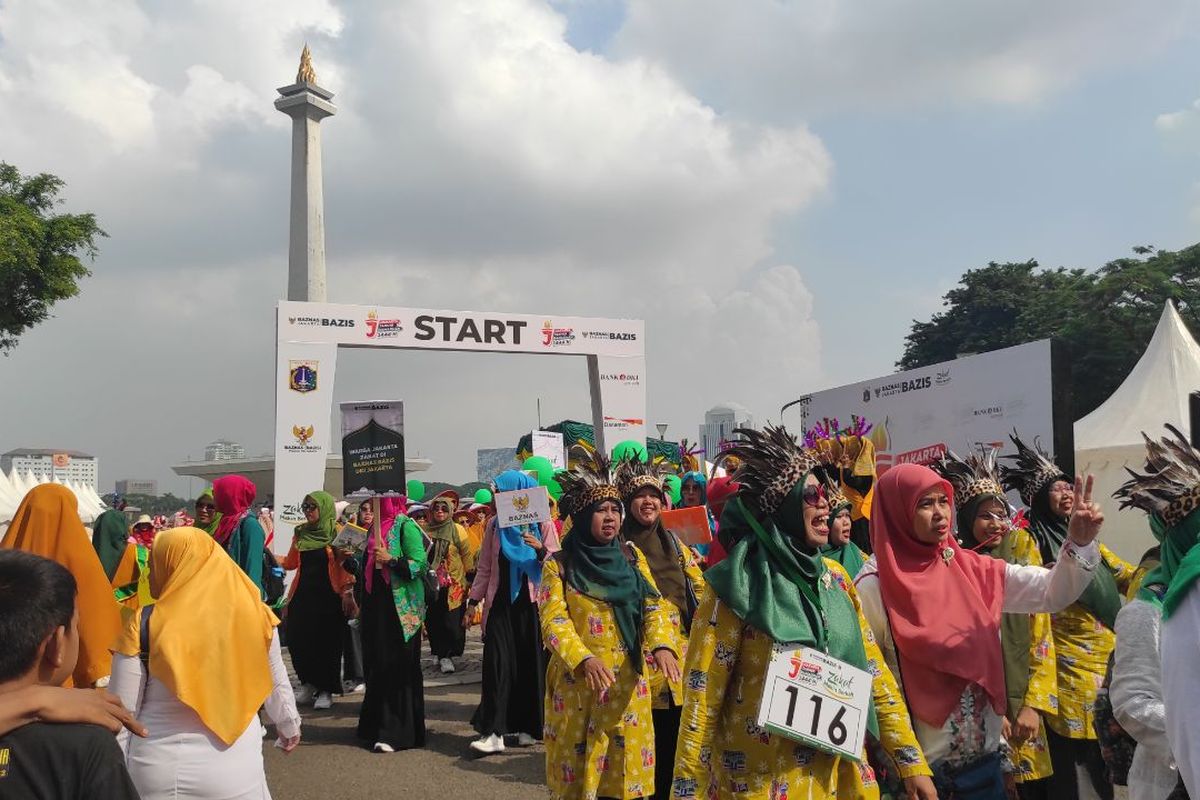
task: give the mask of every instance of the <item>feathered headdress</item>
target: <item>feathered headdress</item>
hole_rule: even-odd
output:
[[[579,448],[572,455],[573,467],[555,478],[563,490],[558,504],[562,514],[573,515],[603,500],[621,501],[621,495],[612,479],[610,460],[601,453],[591,449]]]
[[[636,458],[626,458],[618,463],[614,471],[614,481],[623,501],[627,503],[639,490],[649,486],[665,497],[664,490],[664,479],[665,464],[644,462]]]
[[[1147,451],[1145,475],[1127,468],[1131,478],[1115,491],[1113,497],[1120,499],[1120,508],[1135,507],[1159,516],[1170,526],[1176,526],[1200,505],[1200,456],[1187,439],[1177,428],[1167,423],[1167,428],[1174,437],[1164,437],[1157,443],[1143,432]]]
[[[1000,465],[1002,484],[1007,489],[1016,489],[1025,505],[1031,506],[1040,491],[1057,480],[1071,482],[1071,478],[1055,465],[1048,454],[1042,449],[1039,438],[1035,438],[1032,449],[1022,441],[1014,430],[1010,438],[1017,449],[1017,454],[1001,458],[1014,462],[1014,466]]]
[[[734,479],[742,486],[738,494],[747,497],[762,513],[772,513],[777,509],[792,488],[807,474],[820,465],[816,455],[801,448],[794,437],[782,426],[767,425],[762,431],[746,428],[734,429],[737,438],[727,452],[740,461]]]
[[[955,495],[955,504],[960,509],[968,503],[982,496],[993,496],[1003,499],[1005,493],[999,477],[997,461],[997,449],[981,447],[979,451],[968,456],[964,459],[949,451],[938,461],[931,465],[932,469],[952,484]]]

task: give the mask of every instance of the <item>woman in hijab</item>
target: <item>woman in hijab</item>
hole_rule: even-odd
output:
[[[278,621],[249,580],[203,530],[185,527],[161,532],[151,553],[151,581],[157,604],[130,614],[115,645],[112,690],[151,731],[145,739],[120,735],[131,777],[143,798],[254,800],[270,797],[265,778],[262,751],[263,730],[257,711],[264,706],[279,735],[278,746],[290,753],[299,743],[301,721],[282,659],[276,628]]]
[[[677,535],[665,528],[661,517],[667,498],[663,480],[654,466],[636,459],[624,460],[618,465],[616,479],[626,511],[621,528],[622,539],[636,547],[645,558],[656,587],[662,595],[659,604],[667,610],[671,649],[685,660],[692,617],[705,586],[698,559],[693,551],[682,543]],[[678,736],[683,689],[682,680],[670,680],[661,672],[655,671],[648,676],[655,736],[655,797],[663,800],[670,797],[673,766]]]
[[[262,591],[263,583],[263,554],[266,538],[263,528],[251,511],[256,492],[255,484],[243,476],[231,475],[218,478],[214,481],[212,489],[216,507],[220,514],[212,534],[214,539],[242,569],[250,580]]]
[[[353,566],[362,576],[363,599],[361,615],[366,692],[361,709],[357,732],[358,738],[373,744],[374,752],[385,753],[423,746],[425,742],[423,679],[421,667],[421,631],[426,609],[424,579],[428,569],[423,533],[417,525],[403,513],[403,501],[398,498],[381,498],[380,503],[380,527],[372,530],[360,561]]]
[[[307,521],[296,526],[292,544],[282,564],[285,570],[298,570],[292,583],[287,608],[287,646],[301,687],[297,694],[297,702],[301,704],[313,703],[315,710],[331,709],[333,695],[343,693],[340,675],[344,628],[348,619],[356,615],[357,610],[353,595],[355,578],[342,565],[352,554],[334,550],[332,543],[337,534],[335,500],[322,490],[305,495],[301,507]]]
[[[92,544],[111,583],[115,599],[123,606],[132,608],[153,603],[149,590],[149,547],[138,541],[131,541],[125,513],[111,508],[103,513],[93,523]]]
[[[829,543],[821,548],[822,555],[839,563],[852,578],[858,574],[866,560],[866,555],[851,541],[852,523],[852,503],[841,491],[840,487],[831,482],[826,487],[830,510],[828,522],[829,532]]]
[[[430,540],[429,565],[437,574],[441,589],[429,605],[426,621],[432,655],[438,661],[442,674],[450,674],[456,670],[452,658],[462,656],[465,648],[465,630],[463,626],[464,604],[468,588],[467,573],[474,571],[474,560],[470,555],[465,530],[451,518],[458,505],[459,496],[450,489],[435,496],[429,503],[429,520],[424,529]]]
[[[1093,710],[1098,689],[1102,685],[1115,640],[1112,630],[1121,599],[1137,569],[1100,545],[1101,566],[1078,601],[1051,619],[1057,660],[1058,713],[1044,715],[1054,775],[1051,781],[1052,796],[1075,797],[1079,791],[1076,765],[1084,768],[1097,795],[1104,800],[1113,798],[1113,789],[1106,777],[1095,729]],[[1054,564],[1067,538],[1067,529],[1074,502],[1071,479],[1057,467],[1035,441],[1032,449],[1015,435],[1011,438],[1018,452],[1005,458],[1014,464],[1000,468],[1005,488],[1017,491],[1028,508],[1029,531],[1036,542],[1044,565]]]
[[[1000,626],[1007,704],[1002,726],[1002,737],[1009,743],[1012,774],[1022,798],[1029,800],[1046,797],[1052,769],[1042,714],[1055,714],[1058,706],[1057,669],[1050,613],[1033,614],[1002,614]],[[993,448],[961,459],[949,452],[932,468],[949,482],[954,490],[956,508],[955,533],[961,547],[1019,566],[1043,566],[1039,549],[1028,531],[1011,526],[1011,511],[997,472],[997,449]]]
[[[120,608],[115,600],[109,579],[78,515],[78,502],[74,493],[62,484],[48,483],[36,487],[28,492],[16,510],[11,524],[0,543],[0,548],[23,550],[57,562],[71,572],[77,583],[77,606],[79,614],[79,658],[71,679],[66,685],[84,688],[93,687],[110,675],[112,659],[109,648],[120,629]]]
[[[559,550],[558,534],[552,522],[497,528],[494,517],[486,528],[463,624],[469,626],[475,608],[482,603],[483,663],[483,683],[480,703],[470,722],[482,738],[470,743],[472,749],[485,755],[504,751],[506,735],[516,736],[518,746],[529,746],[542,738],[545,661],[541,640],[536,600],[541,580],[543,559]],[[493,492],[504,492],[537,489],[538,481],[522,471],[508,470],[495,477]]]
[[[740,800],[772,800],[784,796],[802,798],[879,798],[879,787],[863,753],[859,764],[758,725],[758,712],[768,667],[778,647],[782,653],[803,644],[873,675],[867,727],[896,764],[911,797],[932,800],[936,795],[896,683],[881,656],[860,611],[851,580],[836,562],[820,557],[819,548],[827,543],[829,508],[815,455],[801,449],[785,428],[768,426],[763,432],[740,428],[731,451],[738,459],[739,494],[725,506],[719,526],[730,555],[706,573],[707,589],[694,618],[685,672],[687,676],[673,789],[675,798],[736,798]]]
[[[874,556],[858,577],[857,585],[866,618],[893,672],[899,675],[920,744],[930,762],[939,794],[971,800],[1002,800],[1006,796],[1001,769],[1000,743],[1007,698],[1000,634],[1001,613],[1054,613],[1070,605],[1089,584],[1100,557],[1095,541],[1104,517],[1091,498],[1092,478],[1075,482],[1076,509],[1069,524],[1063,555],[1052,570],[1034,566],[1019,566],[963,549],[952,534],[954,492],[950,483],[926,466],[903,463],[888,470],[876,484],[871,522]]]
[[[589,800],[600,797],[624,800],[655,795],[655,756],[647,669],[661,670],[670,681],[678,681],[679,667],[668,616],[642,553],[619,538],[622,510],[619,491],[611,481],[608,462],[600,455],[590,452],[558,480],[563,487],[562,506],[572,517],[572,527],[558,554],[545,562],[540,597],[540,622],[543,641],[552,654],[547,672],[545,704],[546,778],[552,796],[561,800]]]
[[[206,488],[195,501],[194,509],[195,515],[194,527],[203,530],[210,535],[214,535],[222,515],[217,510],[212,488]]]

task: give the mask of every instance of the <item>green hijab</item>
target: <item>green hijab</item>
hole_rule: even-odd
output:
[[[295,527],[296,543],[297,550],[301,552],[324,548],[330,545],[336,536],[336,511],[334,498],[326,492],[320,491],[313,491],[304,498],[312,501],[318,506],[319,518],[315,523],[305,522]]]
[[[779,642],[814,647],[863,670],[869,670],[857,611],[847,592],[835,585],[820,554],[798,543],[803,542],[803,477],[791,490],[776,512],[759,522],[738,497],[727,504],[720,519],[720,531],[736,541],[726,558],[704,574],[708,586],[740,619]],[[867,725],[873,734],[878,735],[877,721],[873,704]]]
[[[852,540],[843,545],[836,545],[828,544],[820,548],[821,555],[837,562],[843,566],[851,578],[855,578],[865,563],[863,553]],[[831,509],[828,524],[831,531],[836,517],[839,512],[852,507],[850,502],[842,503]]]
[[[1161,543],[1161,564],[1146,575],[1137,596],[1142,599],[1162,606],[1164,619],[1174,612],[1200,576],[1200,548],[1195,546],[1200,539],[1200,513],[1192,512],[1178,524],[1170,528],[1156,515],[1151,517],[1151,530]],[[1166,593],[1160,601],[1152,588],[1156,586],[1166,587]]]
[[[1056,561],[1068,532],[1068,521],[1049,509],[1048,485],[1038,493],[1030,507],[1029,520],[1029,530],[1039,547],[1045,565],[1049,565]],[[1111,630],[1115,623],[1115,618],[1121,607],[1121,594],[1112,571],[1102,558],[1100,568],[1095,570],[1092,580],[1077,601],[1090,613]]]
[[[564,580],[582,594],[608,604],[612,607],[621,639],[638,673],[643,671],[642,643],[644,602],[647,597],[658,597],[659,593],[632,562],[619,535],[607,543],[599,543],[591,533],[591,524],[594,511],[589,509],[573,521],[572,534],[563,539],[559,558],[564,567]]]
[[[130,533],[125,514],[119,510],[109,509],[97,517],[93,525],[92,544],[109,580],[112,580],[126,551]]]
[[[194,526],[206,532],[211,536],[214,535],[221,520],[223,515],[220,511],[214,511],[214,516],[212,521],[208,526],[203,526],[196,522]],[[196,500],[196,504],[206,498],[215,503],[213,492],[211,488],[206,488]]]

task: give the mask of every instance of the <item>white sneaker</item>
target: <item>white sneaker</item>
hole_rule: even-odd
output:
[[[373,751],[377,753],[394,753],[395,751],[393,747],[383,742],[376,742],[373,747]]]
[[[326,710],[331,708],[333,704],[332,695],[328,692],[320,692],[316,697],[312,707],[316,710]]]
[[[365,684],[355,681],[349,680],[342,682],[343,694],[355,694],[365,692]]]
[[[484,737],[470,743],[470,747],[477,752],[485,755],[490,754],[502,753],[505,749],[503,737],[493,733],[492,735]]]
[[[440,670],[442,674],[451,674],[455,672],[455,667],[452,660],[449,658],[440,658]]]
[[[312,703],[314,699],[316,691],[315,685],[307,684],[303,684],[300,688],[295,691],[295,701],[299,704],[305,704]]]
[[[526,733],[519,733],[517,736],[517,745],[521,747],[529,747],[537,744],[537,740],[532,736]]]

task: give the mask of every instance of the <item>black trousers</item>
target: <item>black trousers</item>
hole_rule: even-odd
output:
[[[672,702],[670,708],[652,710],[655,740],[655,800],[670,800],[672,793],[672,784],[677,742],[681,718],[681,708]]]
[[[1079,793],[1076,765],[1083,765],[1097,794],[1102,800],[1113,800],[1114,788],[1107,780],[1098,742],[1094,740],[1072,739],[1060,736],[1046,725],[1047,740],[1054,773],[1049,779],[1049,794],[1056,800],[1077,800]]]

